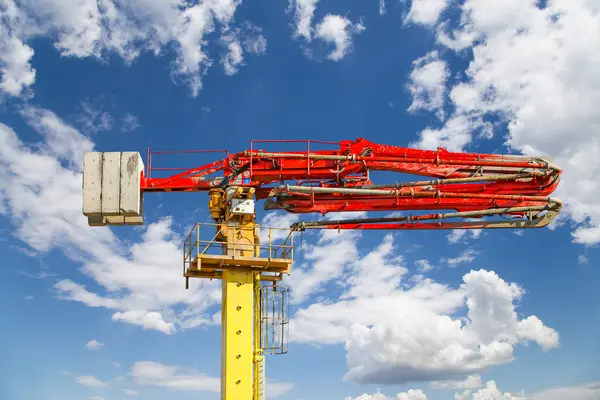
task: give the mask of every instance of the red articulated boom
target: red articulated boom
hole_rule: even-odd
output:
[[[204,191],[231,186],[255,187],[256,200],[266,199],[265,210],[279,209],[294,213],[319,213],[323,215],[331,212],[418,211],[422,214],[393,217],[327,220],[294,224],[293,228],[300,230],[311,228],[350,229],[461,229],[495,228],[531,228],[547,226],[558,214],[562,206],[561,201],[550,196],[559,184],[561,169],[548,160],[540,157],[450,152],[442,148],[432,151],[378,144],[360,138],[353,141],[347,140],[336,143],[318,141],[252,141],[249,150],[231,154],[225,151],[225,158],[168,177],[156,178],[143,175],[141,183],[142,192],[157,191]],[[306,144],[306,151],[294,152],[268,152],[254,148],[258,142],[272,142],[279,143],[300,142]],[[370,177],[372,171],[384,171],[425,177],[414,181],[399,180],[391,183],[375,184]],[[311,150],[311,144],[334,144],[340,147],[333,150]],[[151,156],[160,152],[148,152],[148,175],[152,173]]]

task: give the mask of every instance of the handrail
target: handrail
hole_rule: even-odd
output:
[[[234,251],[242,249],[255,249],[250,253],[256,258],[279,259],[287,259],[293,261],[293,241],[294,233],[292,229],[288,228],[283,228],[261,227],[257,225],[254,227],[247,227],[231,226],[227,228],[234,230],[234,235],[241,231],[247,231],[256,229],[265,230],[268,240],[264,243],[255,244],[252,240],[248,239],[248,243],[235,243],[231,246]],[[220,250],[215,252],[214,255],[223,255],[222,247],[225,243],[217,240],[223,226],[212,223],[195,223],[183,242],[183,271],[185,276],[186,269],[190,267],[200,255],[211,255],[210,251],[216,247]],[[282,231],[287,232],[287,235],[277,235],[273,232],[280,232]],[[203,232],[211,232],[210,236],[204,237]],[[201,229],[204,226],[210,229]],[[260,257],[263,253],[266,257]]]

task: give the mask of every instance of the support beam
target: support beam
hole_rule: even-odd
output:
[[[222,292],[222,332],[223,336],[222,353],[222,363],[221,400],[252,400],[253,386],[253,329],[254,309],[253,305],[254,291],[254,277],[252,272],[232,271],[224,270],[222,276],[223,287]]]

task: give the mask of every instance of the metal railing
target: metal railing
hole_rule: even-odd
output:
[[[193,264],[199,255],[224,255],[233,254],[237,256],[272,259],[285,259],[293,262],[293,242],[294,232],[288,228],[279,228],[261,227],[257,224],[253,227],[243,227],[232,225],[225,225],[210,223],[196,223],[193,227],[183,243],[183,272]],[[227,238],[236,238],[228,243]]]

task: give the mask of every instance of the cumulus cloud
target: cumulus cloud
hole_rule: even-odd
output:
[[[141,53],[148,52],[160,57],[170,45],[174,45],[176,56],[172,64],[172,78],[187,85],[195,97],[202,88],[202,78],[214,63],[208,52],[208,35],[220,28],[221,32],[228,32],[233,24],[233,17],[241,1],[237,0],[217,0],[197,3],[191,2],[146,0],[133,2],[121,0],[86,0],[67,5],[57,0],[32,1],[28,0],[18,3],[13,0],[1,0],[0,7],[3,16],[0,28],[0,90],[13,96],[18,96],[35,82],[36,71],[30,66],[34,51],[27,43],[40,37],[49,38],[62,57],[91,58],[101,59],[116,53],[127,63],[133,62]]]
[[[142,229],[142,241],[127,243],[120,240],[109,227],[90,228],[81,212],[82,157],[84,152],[93,150],[95,143],[48,110],[26,107],[20,113],[41,137],[34,146],[23,142],[10,127],[0,124],[0,198],[2,202],[0,213],[9,217],[14,225],[14,235],[36,251],[42,253],[55,249],[63,251],[65,255],[81,265],[80,271],[99,285],[100,290],[92,292],[73,278],[60,279],[54,286],[59,298],[83,303],[91,307],[103,307],[114,311],[113,320],[136,324],[148,329],[155,329],[168,333],[176,329],[185,329],[213,322],[203,314],[210,307],[220,303],[219,282],[191,281],[195,290],[182,290],[180,238],[171,228],[173,221],[167,217]]]
[[[294,12],[293,18],[295,27],[293,35],[294,38],[303,38],[308,44],[315,38],[319,39],[328,44],[333,45],[333,50],[328,54],[327,59],[334,61],[339,61],[351,52],[353,43],[353,36],[364,31],[366,28],[362,22],[353,23],[345,16],[334,14],[328,14],[313,28],[313,22],[314,14],[319,0],[291,0],[289,10]],[[308,50],[305,54],[312,54],[312,50]]]
[[[407,21],[412,21],[412,22],[429,26],[434,25],[438,20],[442,11],[448,6],[449,0],[412,0],[410,10],[407,16]]]
[[[478,137],[487,138],[494,136],[494,129],[507,130],[505,144],[514,151],[529,155],[549,156],[564,169],[562,181],[555,195],[565,200],[564,214],[574,221],[573,242],[590,246],[600,242],[600,210],[596,205],[600,192],[600,187],[594,183],[600,171],[598,130],[600,126],[600,111],[594,105],[600,101],[600,60],[590,49],[600,47],[600,3],[589,0],[576,1],[558,0],[546,2],[513,0],[505,1],[467,0],[456,6],[460,17],[460,25],[455,24],[454,20],[441,20],[436,30],[437,45],[458,52],[458,56],[471,55],[467,69],[456,71],[457,81],[449,88],[447,98],[453,111],[440,128],[428,127],[422,131],[416,145],[425,148],[445,147],[461,151]],[[445,1],[413,1],[412,9],[426,3],[438,3],[437,9],[441,9]],[[431,24],[440,16],[437,11],[431,13],[432,18],[424,18]],[[489,122],[490,118],[496,121],[493,128]]]
[[[345,400],[429,400],[422,390],[416,389],[411,389],[406,392],[399,393],[394,397],[388,397],[379,392],[372,395],[366,393],[359,396],[355,398],[347,397],[346,396]]]
[[[552,387],[531,393],[531,394],[503,392],[499,387],[495,381],[488,381],[484,387],[476,391],[468,389],[460,393],[455,393],[454,400],[561,400],[565,399],[574,400],[595,400],[600,398],[600,382],[592,382],[569,386],[560,386]]]
[[[444,119],[444,96],[446,89],[445,85],[449,75],[449,70],[445,61],[440,59],[437,51],[432,51],[423,57],[418,59],[413,62],[414,67],[410,74],[409,79],[408,88],[412,97],[412,102],[408,109],[409,112],[414,112],[420,110],[426,110],[435,113],[440,119]]]
[[[294,12],[294,18],[295,28],[294,37],[301,37],[310,42],[312,38],[312,21],[318,0],[297,0],[295,1],[290,1],[290,8],[293,8]]]
[[[318,281],[320,288],[335,281],[341,288],[339,295],[301,308],[295,313],[290,326],[290,339],[299,342],[325,344],[345,344],[348,370],[343,380],[364,383],[402,383],[414,381],[446,381],[477,374],[492,366],[512,362],[514,346],[531,340],[547,350],[558,346],[559,336],[554,330],[538,322],[539,318],[532,316],[520,320],[515,310],[515,304],[523,295],[523,289],[516,284],[505,282],[495,272],[483,270],[471,271],[463,276],[463,285],[457,288],[452,288],[422,277],[413,284],[402,285],[407,271],[402,258],[397,256],[392,235],[387,235],[378,247],[360,256],[355,247],[359,237],[343,236],[334,242],[322,241],[321,247],[334,246],[341,248],[336,254],[349,256],[344,263],[323,274],[320,268],[301,270],[303,281]],[[473,387],[475,377],[468,382],[454,382],[455,387]],[[463,306],[468,310],[465,318],[455,315]],[[323,256],[333,253],[330,247]],[[296,287],[292,283],[292,294]]]
[[[345,57],[351,50],[352,46],[352,36],[360,33],[366,29],[362,23],[353,24],[348,18],[338,15],[327,14],[324,18],[316,27],[316,37],[326,42],[334,45],[334,49],[328,56],[329,60],[338,61]]]
[[[506,392],[501,392],[494,381],[488,381],[485,387],[472,394],[472,399],[475,400],[525,400],[525,397],[518,397]]]

